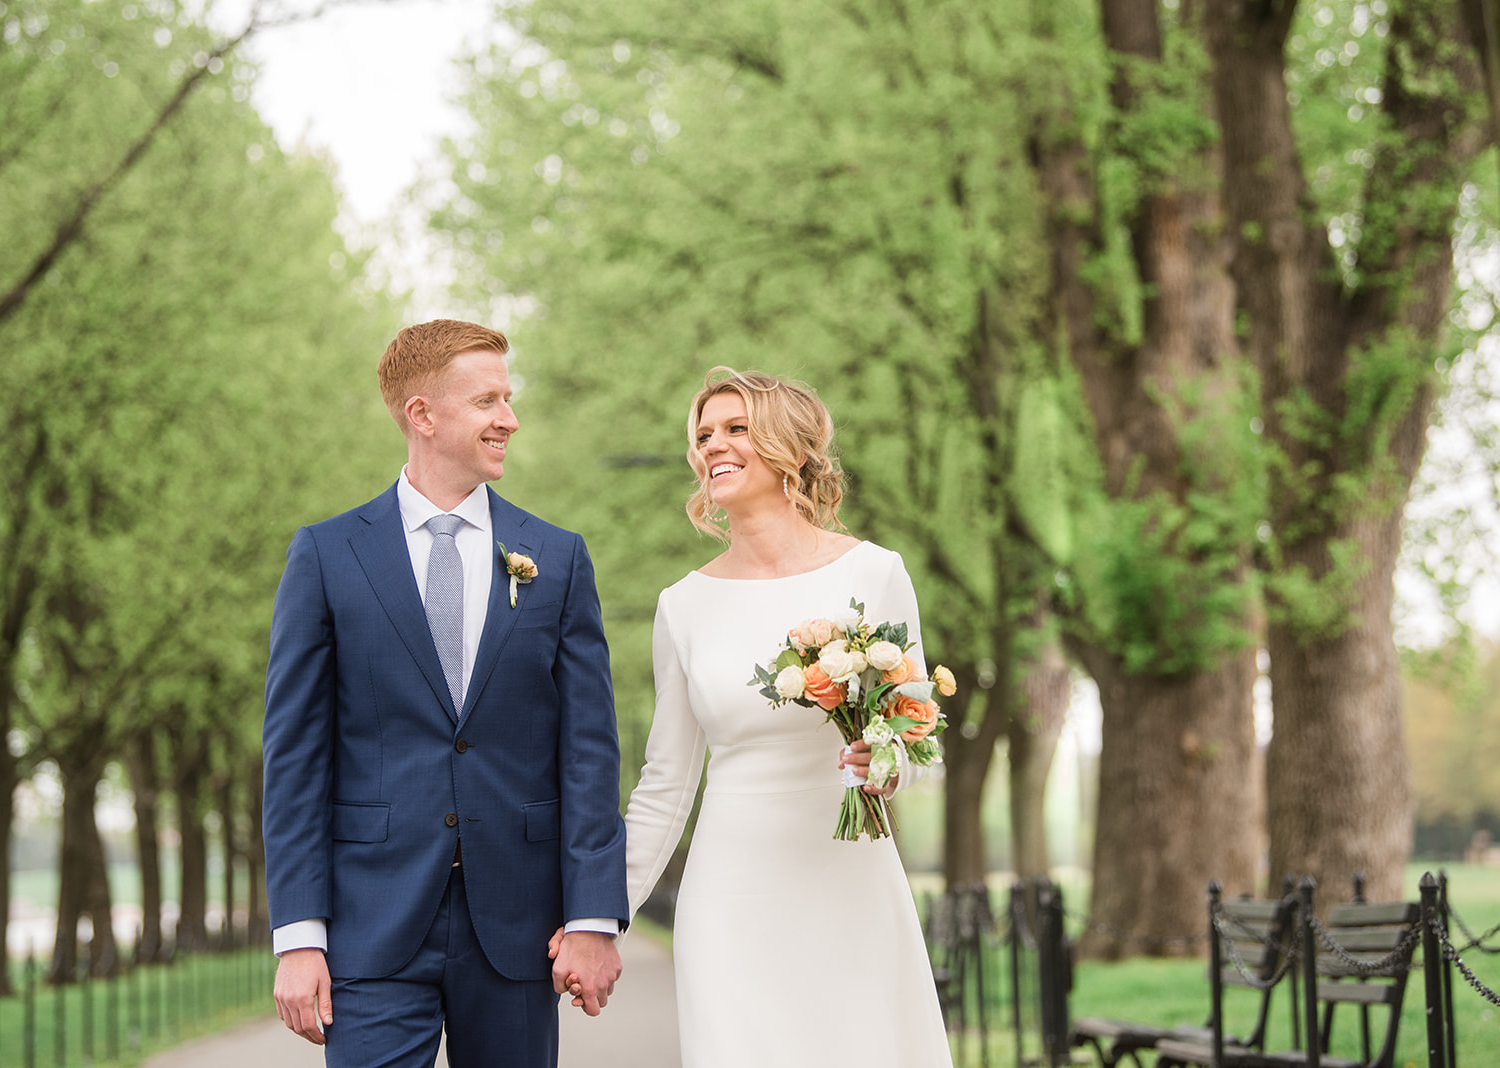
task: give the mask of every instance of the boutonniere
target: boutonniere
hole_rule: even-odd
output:
[[[508,552],[502,542],[497,541],[504,567],[509,577],[509,604],[512,609],[516,608],[518,583],[530,583],[538,574],[538,567],[531,557],[520,553]]]

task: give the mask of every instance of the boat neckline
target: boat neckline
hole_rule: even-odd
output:
[[[780,582],[792,579],[804,578],[829,569],[840,563],[863,547],[872,544],[865,540],[859,540],[839,556],[824,564],[806,571],[788,575],[766,578],[730,578],[708,575],[697,569],[688,573],[713,582],[736,583],[759,583]]]

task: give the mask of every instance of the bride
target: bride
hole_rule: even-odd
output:
[[[628,881],[632,916],[652,890],[682,835],[709,752],[707,786],[677,899],[673,943],[683,1068],[818,1068],[847,1061],[871,1068],[947,1068],[952,1062],[913,898],[892,839],[839,841],[832,836],[844,789],[841,769],[847,762],[861,779],[871,757],[864,741],[846,755],[837,729],[819,710],[788,703],[775,708],[747,681],[800,620],[828,617],[858,600],[870,621],[906,622],[918,663],[922,663],[917,603],[899,554],[837,532],[843,477],[833,453],[831,416],[809,388],[768,375],[715,368],[690,407],[688,459],[701,483],[687,505],[693,524],[729,542],[726,551],[660,594],[653,635],[656,708],[643,770],[626,812]],[[880,792],[910,783],[910,770]]]

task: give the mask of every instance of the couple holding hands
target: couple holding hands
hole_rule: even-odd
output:
[[[264,833],[279,1015],[291,1030],[324,1047],[329,1068],[431,1068],[444,1029],[453,1068],[553,1068],[557,1060],[559,995],[597,1016],[622,972],[615,943],[668,864],[693,805],[707,753],[709,776],[674,916],[674,966],[684,1068],[812,1068],[852,1058],[869,1067],[946,1068],[951,1061],[918,919],[893,840],[839,842],[828,834],[844,791],[841,765],[861,776],[871,757],[863,741],[847,753],[836,726],[798,704],[771,705],[747,683],[753,663],[786,639],[789,625],[861,601],[872,618],[905,621],[921,663],[916,597],[898,554],[837,532],[842,486],[828,411],[808,388],[768,375],[715,369],[689,407],[688,458],[700,484],[687,505],[692,523],[728,541],[727,551],[660,594],[653,635],[656,709],[639,784],[619,816],[619,758],[608,657],[592,568],[581,537],[524,512],[494,492],[515,430],[503,334],[474,324],[442,319],[401,330],[378,364],[381,394],[407,441],[408,461],[394,485],[367,505],[296,531],[275,602],[266,692]],[[909,784],[906,769],[881,792]]]

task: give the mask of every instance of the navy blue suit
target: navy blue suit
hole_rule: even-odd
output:
[[[444,903],[450,878],[461,878],[474,933],[487,961],[507,980],[550,980],[547,938],[567,919],[628,916],[624,869],[624,829],[618,810],[618,748],[607,652],[591,564],[581,538],[522,511],[489,490],[494,538],[535,560],[539,572],[510,607],[507,575],[496,556],[486,619],[462,710],[453,706],[415,582],[394,486],[371,503],[296,532],[276,599],[266,689],[264,834],[271,926],[322,916],[328,921],[328,965],[334,978],[390,976],[413,959]],[[463,867],[451,867],[461,842]]]

